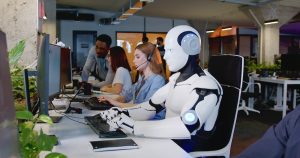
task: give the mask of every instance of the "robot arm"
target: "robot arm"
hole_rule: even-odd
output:
[[[136,121],[141,121],[148,120],[154,117],[156,113],[157,113],[164,109],[164,103],[166,99],[167,96],[168,84],[161,88],[154,94],[149,102],[145,102],[140,104],[133,107],[121,109],[119,108],[112,108],[109,110],[100,113],[101,117],[106,120],[107,120],[108,125],[109,123],[111,127],[116,128],[120,127],[132,133],[133,133],[135,120]]]
[[[197,100],[195,102],[192,107],[187,106],[186,105],[182,111],[181,116],[183,122],[186,126],[192,135],[196,134],[197,131],[200,130],[203,125],[204,125],[204,129],[205,131],[209,131],[213,129],[216,118],[217,118],[219,106],[219,101],[221,100],[219,97],[218,90],[204,89],[197,88],[199,89],[195,89],[195,91],[193,95],[198,96]]]
[[[136,135],[148,137],[161,138],[182,139],[186,139],[190,138],[190,136],[195,134],[201,127],[205,123],[211,124],[211,122],[218,116],[211,112],[218,111],[218,104],[219,101],[217,95],[212,92],[208,89],[204,94],[203,90],[195,89],[192,95],[190,95],[190,99],[182,110],[181,115],[176,117],[167,118],[163,120],[157,121],[136,121],[134,124],[134,134]],[[217,91],[219,90],[214,90]],[[210,127],[212,126],[207,126]]]

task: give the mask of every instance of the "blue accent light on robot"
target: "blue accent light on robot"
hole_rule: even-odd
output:
[[[187,120],[189,122],[193,122],[193,121],[195,118],[194,114],[190,113],[186,113],[188,114],[185,114],[185,120]]]
[[[195,111],[194,110],[190,110],[186,112],[185,112],[182,118],[182,121],[187,125],[192,125],[196,123],[197,121],[197,116]]]

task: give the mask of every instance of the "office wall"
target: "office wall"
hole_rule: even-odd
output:
[[[0,27],[2,31],[6,33],[8,49],[9,50],[15,46],[18,42],[24,39],[26,43],[24,53],[19,62],[22,65],[28,65],[34,61],[37,55],[37,48],[36,44],[37,40],[37,30],[38,0],[1,0],[0,7]]]
[[[166,32],[172,28],[173,26],[173,21],[172,19],[160,18],[150,17],[134,16],[130,16],[126,21],[122,21],[121,24],[115,25],[101,25],[100,27],[98,22],[80,22],[63,20],[59,21],[60,35],[59,39],[66,44],[66,46],[71,48],[72,50],[73,48],[73,36],[72,38],[73,31],[77,30],[88,31],[97,31],[98,35],[103,33],[107,34],[111,36],[113,41],[112,46],[116,46],[116,31],[122,31],[141,32],[145,31],[146,32]],[[181,25],[189,25],[187,21],[185,20],[177,19],[175,20],[174,21],[174,26]],[[145,21],[145,26],[144,23],[144,19]]]
[[[47,18],[47,20],[44,20],[42,27],[42,31],[49,34],[50,36],[50,43],[54,43],[54,42],[56,38],[56,6],[56,0],[44,0],[45,6],[45,11]]]
[[[249,36],[240,36],[239,39],[239,44],[240,42],[239,47],[239,55],[244,56],[250,56],[251,46],[251,37]]]

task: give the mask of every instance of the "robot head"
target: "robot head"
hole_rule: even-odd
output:
[[[165,53],[164,58],[169,66],[169,70],[173,72],[176,72],[185,66],[187,62],[190,55],[196,55],[200,53],[201,45],[201,39],[199,33],[193,28],[189,26],[185,25],[181,25],[175,27],[168,31],[168,32],[165,39]]]

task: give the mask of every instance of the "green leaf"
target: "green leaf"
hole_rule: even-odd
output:
[[[68,157],[60,153],[52,152],[54,153],[51,153],[45,156],[47,157],[44,158],[66,158]]]
[[[9,63],[11,66],[12,67],[17,63],[19,59],[22,55],[25,48],[25,40],[22,40],[16,44],[16,46],[9,51]]]
[[[33,118],[33,116],[31,112],[27,111],[16,111],[16,118],[20,120],[32,120]]]
[[[45,115],[43,115],[43,114],[39,116],[38,120],[42,121],[51,125],[53,124],[53,122],[51,118],[49,116]]]
[[[25,144],[27,145],[22,148],[21,149],[22,152],[21,153],[22,157],[25,158],[37,158],[40,151],[39,151],[37,147],[31,144]]]
[[[57,143],[57,139],[56,136],[52,135],[51,137],[51,135],[47,135],[42,132],[42,131],[41,129],[40,134],[37,139],[37,143],[36,141],[38,148],[42,151],[52,151],[53,146]]]

